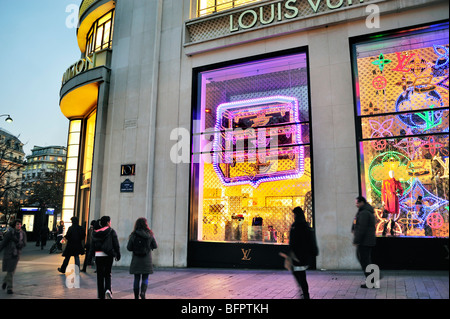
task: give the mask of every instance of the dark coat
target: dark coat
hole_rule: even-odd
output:
[[[157,244],[155,238],[149,233],[143,230],[139,229],[131,233],[127,246],[127,250],[132,251],[134,250],[133,243],[136,236],[139,236],[148,240],[146,241],[147,247],[147,254],[143,256],[138,256],[133,253],[131,262],[130,267],[130,274],[152,274],[153,272],[152,254],[151,251],[157,248]]]
[[[9,228],[5,234],[3,239],[0,243],[0,251],[4,249],[4,254],[2,267],[2,271],[7,272],[14,272],[17,266],[23,247],[25,247],[27,242],[27,237],[25,231],[21,230],[17,230],[14,228]]]
[[[291,225],[289,241],[289,245],[294,265],[311,265],[314,257],[318,255],[318,250],[313,231],[305,220],[297,217],[293,224]]]
[[[78,225],[72,225],[68,230],[65,236],[66,240],[67,240],[67,244],[62,256],[66,257],[67,256],[72,256],[81,255],[85,253],[84,248],[85,232],[84,228]]]
[[[120,247],[117,234],[113,228],[107,226],[102,228],[94,230],[92,234],[92,240],[90,249],[93,257],[96,251],[104,251],[109,257],[114,257],[119,261],[121,257],[120,251]],[[108,240],[109,245],[106,252],[104,243]]]
[[[374,208],[370,204],[366,203],[363,207],[359,208],[355,218],[354,223],[352,229],[354,236],[353,244],[357,245],[368,246],[376,246],[376,236]]]

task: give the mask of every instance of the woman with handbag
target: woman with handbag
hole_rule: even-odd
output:
[[[58,268],[58,271],[64,274],[69,263],[71,257],[73,256],[76,264],[80,269],[80,260],[79,255],[84,255],[84,248],[85,232],[84,228],[79,225],[78,217],[71,217],[72,225],[70,226],[65,236],[67,243],[66,247],[62,255],[65,258],[60,268]]]
[[[92,235],[92,239],[91,252],[95,254],[96,267],[97,273],[97,283],[98,299],[112,299],[111,278],[112,265],[114,260],[119,261],[121,257],[119,244],[117,234],[113,228],[111,228],[111,220],[109,216],[103,216],[96,226]]]

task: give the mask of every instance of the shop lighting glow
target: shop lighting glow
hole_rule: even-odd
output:
[[[215,133],[213,147],[213,168],[224,186],[249,184],[256,188],[261,183],[302,177],[304,173],[304,146],[297,146],[302,143],[302,137],[298,106],[298,100],[293,97],[277,95],[267,97],[243,100],[219,104],[216,113]],[[225,175],[220,165],[226,165],[227,170],[236,163],[243,163],[246,159],[255,168],[255,172],[243,172],[248,174],[233,177]],[[278,165],[278,156],[286,156],[294,162],[294,166],[287,170],[281,170],[271,171],[268,167],[274,163],[266,162],[267,158],[275,157]],[[234,151],[234,147],[238,142],[242,142],[248,137],[248,151]],[[283,135],[290,141],[289,145],[278,145],[278,135]],[[269,123],[275,114],[279,116],[280,123],[274,126]],[[245,130],[236,127],[240,120],[246,121]],[[270,145],[277,138],[277,146]],[[264,166],[266,170],[258,170]]]
[[[414,179],[410,188],[399,200],[400,209],[407,213],[412,210],[415,205],[416,199],[421,195],[423,204],[422,207],[423,211],[421,215],[416,217],[419,221],[419,225],[418,228],[423,228],[425,224],[434,214],[439,212],[440,208],[444,208],[449,203],[448,200],[443,199],[429,192],[423,185],[418,178],[414,178]]]

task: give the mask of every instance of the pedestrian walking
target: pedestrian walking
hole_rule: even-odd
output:
[[[358,209],[356,216],[355,216],[352,228],[352,232],[354,236],[353,243],[356,247],[356,255],[366,278],[371,273],[366,271],[368,265],[372,264],[371,257],[373,247],[376,245],[376,239],[375,216],[373,207],[368,203],[364,197],[358,196],[355,201],[355,205]],[[367,288],[366,283],[361,284],[361,288]]]
[[[111,220],[109,216],[103,216],[99,222],[99,229],[94,229],[92,236],[92,244],[91,251],[95,254],[97,277],[97,290],[99,299],[112,299],[111,278],[112,265],[114,260],[119,261],[121,257],[119,244],[117,234],[113,228],[111,228]]]
[[[43,225],[40,231],[40,242],[41,250],[43,250],[46,245],[47,240],[50,232],[48,227]]]
[[[290,252],[287,254],[280,254],[286,258],[285,263],[285,267],[289,269],[293,274],[301,290],[301,297],[304,299],[310,299],[308,281],[307,283],[306,271],[313,263],[314,257],[318,255],[318,250],[313,229],[309,225],[306,220],[303,209],[300,207],[296,207],[293,209],[294,217],[294,222],[291,226],[290,232],[289,243]]]
[[[58,268],[58,271],[64,274],[69,263],[71,257],[73,256],[76,264],[80,269],[80,262],[79,255],[84,255],[84,248],[85,232],[84,228],[79,225],[79,221],[77,217],[72,217],[71,219],[72,225],[68,229],[67,234],[66,232],[65,238],[67,242],[66,246],[62,255],[65,258],[60,268]]]
[[[86,269],[88,265],[92,265],[93,254],[92,253],[90,247],[91,249],[92,238],[92,234],[94,230],[94,225],[95,227],[96,221],[94,220],[92,221],[91,221],[86,240],[85,251],[86,253],[83,265],[82,272],[86,272]]]
[[[7,294],[13,294],[13,276],[20,258],[21,253],[22,249],[26,246],[27,240],[26,232],[22,230],[22,224],[21,220],[17,219],[10,224],[10,228],[8,230],[5,234],[2,241],[0,243],[0,253],[4,248],[4,254],[3,258],[2,267],[3,272],[6,272],[6,275],[3,280],[2,289],[7,289]]]
[[[61,242],[63,238],[65,229],[64,221],[62,219],[57,227],[56,242],[57,246],[56,244],[58,250],[62,250],[62,242]]]
[[[135,299],[146,299],[146,291],[148,287],[148,276],[153,273],[152,255],[151,251],[157,248],[157,244],[153,232],[148,226],[147,219],[142,217],[136,220],[133,232],[130,234],[127,249],[132,252],[133,252],[130,267],[130,274],[134,274],[134,279],[133,288]]]

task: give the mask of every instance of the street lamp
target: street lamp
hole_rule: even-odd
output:
[[[13,123],[13,120],[10,116],[9,114],[3,114],[1,115],[0,116],[1,117],[6,116],[7,118],[6,117],[5,122],[11,123],[12,121]]]

